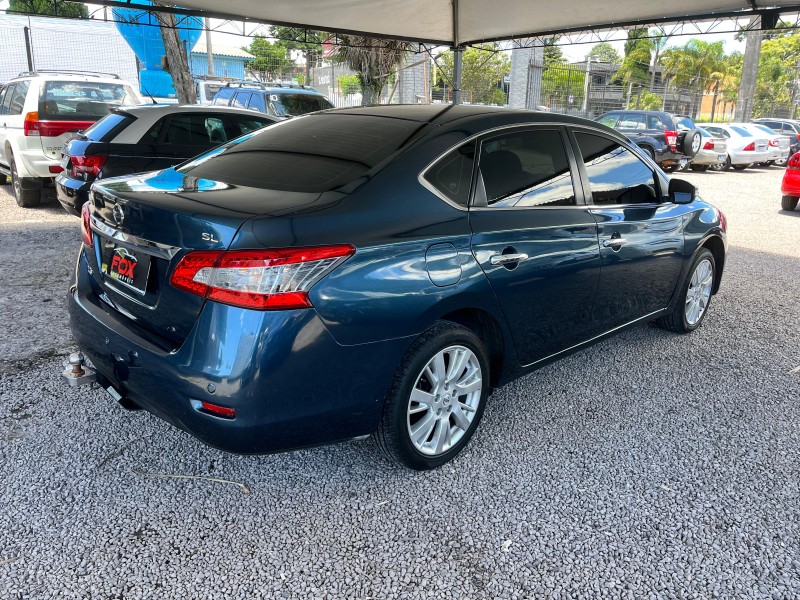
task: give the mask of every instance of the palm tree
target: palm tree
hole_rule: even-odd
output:
[[[679,88],[688,88],[693,97],[692,104],[692,116],[696,117],[699,111],[700,100],[704,91],[710,88],[713,82],[721,80],[727,71],[723,41],[718,41],[713,43],[692,39],[681,47],[668,49],[662,55],[662,63],[665,68],[665,74],[671,77],[672,83]]]
[[[362,106],[377,103],[381,91],[388,78],[397,68],[413,47],[410,42],[391,40],[386,40],[360,36],[343,35],[338,38],[341,45],[338,52],[338,57],[357,73],[362,87],[363,93]]]

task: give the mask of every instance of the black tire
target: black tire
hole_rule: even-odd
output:
[[[725,171],[730,170],[732,166],[731,160],[729,155],[727,156],[726,157],[725,162],[720,166],[720,170]]]
[[[699,152],[702,141],[702,136],[698,130],[694,130],[686,133],[683,141],[682,148],[683,154],[689,158],[692,158]]]
[[[16,202],[20,207],[27,208],[38,206],[41,200],[41,189],[27,190],[22,189],[22,184],[17,174],[15,162],[13,156],[9,156],[9,165],[11,173],[11,181]]]
[[[664,172],[668,173],[672,173],[676,171],[678,167],[678,165],[666,165],[668,166],[663,166],[661,167]]]
[[[734,170],[741,171],[745,170],[746,169],[751,165],[734,165],[732,166]]]
[[[471,330],[451,322],[439,321],[415,340],[401,362],[386,398],[382,420],[374,436],[379,447],[394,463],[417,470],[429,470],[440,466],[451,460],[466,446],[480,422],[490,390],[489,383],[489,362],[487,354],[481,341]],[[481,389],[472,420],[463,432],[460,438],[449,450],[434,454],[425,454],[414,446],[410,430],[413,425],[409,412],[412,391],[419,380],[421,385],[428,383],[424,371],[428,363],[439,353],[453,346],[458,346],[471,350],[480,367]],[[428,418],[435,421],[423,439],[432,441],[439,427],[435,422],[439,419],[433,411],[452,410],[461,401],[453,399],[452,404],[449,396],[436,394],[437,409],[432,403],[416,423]],[[448,423],[455,422],[456,414],[445,415]]]
[[[654,150],[650,147],[646,146],[642,147],[644,151],[650,158],[652,160],[655,162],[655,154]]]
[[[690,168],[694,171],[699,171],[704,172],[709,170],[709,165],[691,165]]]
[[[797,206],[798,202],[798,197],[788,196],[784,195],[782,198],[781,205],[782,209],[786,211],[794,211]]]
[[[712,272],[712,282],[716,275],[716,267],[713,255],[708,249],[702,248],[695,256],[687,273],[684,279],[681,283],[678,297],[674,307],[671,313],[655,320],[655,324],[660,327],[667,330],[682,334],[689,333],[700,327],[708,311],[713,294],[709,296],[708,301],[701,315],[696,323],[691,324],[687,321],[686,314],[686,303],[692,277],[698,265],[704,260],[710,261]]]
[[[8,183],[8,178],[6,174],[0,173],[0,185],[4,185]]]

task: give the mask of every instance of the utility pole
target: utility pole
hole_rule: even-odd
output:
[[[752,117],[757,76],[760,57],[763,33],[761,27],[761,15],[755,15],[751,21],[746,36],[746,42],[742,74],[735,112],[736,120],[740,122],[749,122]]]
[[[207,68],[207,73],[209,77],[214,77],[214,67],[212,47],[211,36],[210,24],[210,20],[207,16],[204,21],[206,44],[207,60],[208,67]]]
[[[587,56],[586,67],[586,71],[583,91],[584,95],[583,101],[581,109],[584,117],[587,117],[588,113],[588,99],[590,87],[591,71],[591,56]]]

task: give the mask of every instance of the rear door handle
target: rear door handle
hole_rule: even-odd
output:
[[[491,265],[495,266],[502,265],[523,261],[527,259],[529,255],[522,253],[515,253],[513,254],[498,254],[491,256],[490,261]]]
[[[607,248],[611,247],[612,248],[619,247],[628,242],[625,238],[617,237],[615,238],[604,239],[602,245]]]

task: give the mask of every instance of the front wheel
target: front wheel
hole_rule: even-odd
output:
[[[782,198],[781,205],[782,209],[786,211],[793,211],[797,207],[798,201],[798,197],[788,196],[784,195]]]
[[[706,314],[711,299],[715,273],[715,263],[713,255],[708,249],[703,248],[695,257],[681,288],[679,296],[672,313],[656,320],[656,324],[665,329],[679,333],[689,333],[700,326]]]
[[[470,330],[454,323],[442,321],[435,324],[415,341],[404,357],[387,396],[383,417],[375,436],[378,445],[387,456],[397,464],[417,470],[426,470],[438,467],[454,458],[466,445],[477,427],[482,416],[489,391],[489,366],[487,354],[479,338]]]

